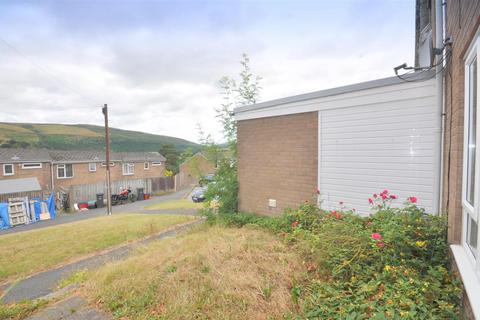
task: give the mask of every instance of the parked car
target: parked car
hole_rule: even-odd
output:
[[[199,202],[203,202],[205,200],[205,196],[204,194],[206,190],[206,188],[201,188],[193,192],[192,197],[192,201],[197,203]]]
[[[205,186],[213,181],[214,179],[215,174],[207,174],[199,179],[199,185],[201,186]]]

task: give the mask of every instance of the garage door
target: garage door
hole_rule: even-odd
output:
[[[399,205],[409,196],[416,195],[419,200],[419,205],[425,207],[430,212],[437,211],[439,178],[439,133],[440,119],[435,103],[435,98],[431,90],[423,97],[417,96],[413,99],[409,99],[408,91],[400,95],[396,91],[395,98],[391,101],[319,111],[319,186],[323,208],[332,210],[340,207],[339,202],[343,202],[348,208],[354,208],[362,215],[370,212],[368,198],[386,188],[401,198],[395,202]]]

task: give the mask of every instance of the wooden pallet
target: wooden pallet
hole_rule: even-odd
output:
[[[8,210],[10,221],[10,226],[14,226],[27,223],[27,217],[25,208],[23,202],[12,202],[8,204]]]

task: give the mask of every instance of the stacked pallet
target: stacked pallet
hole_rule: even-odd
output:
[[[10,222],[11,227],[12,226],[17,226],[15,225],[25,224],[28,222],[27,217],[27,211],[26,209],[23,201],[19,202],[10,202],[9,200],[8,206],[8,210]]]

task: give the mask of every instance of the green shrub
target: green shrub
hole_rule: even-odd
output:
[[[224,159],[220,162],[212,183],[209,183],[205,196],[207,203],[214,201],[218,201],[218,211],[225,214],[235,212],[237,211],[238,200],[237,195],[238,191],[237,168],[236,164],[232,163],[230,159]]]
[[[231,225],[242,226],[248,224],[256,224],[278,233],[296,249],[303,254],[307,271],[310,275],[309,280],[292,288],[292,293],[299,305],[303,317],[310,319],[455,319],[459,317],[459,283],[453,279],[449,271],[448,246],[446,239],[446,220],[439,216],[429,215],[415,205],[416,198],[412,196],[403,208],[397,209],[391,208],[390,203],[397,198],[385,191],[370,202],[376,211],[368,217],[362,217],[351,212],[332,211],[328,212],[322,211],[315,205],[306,203],[296,210],[288,210],[281,217],[275,218],[260,217],[250,214],[241,214],[219,215],[216,219]]]

